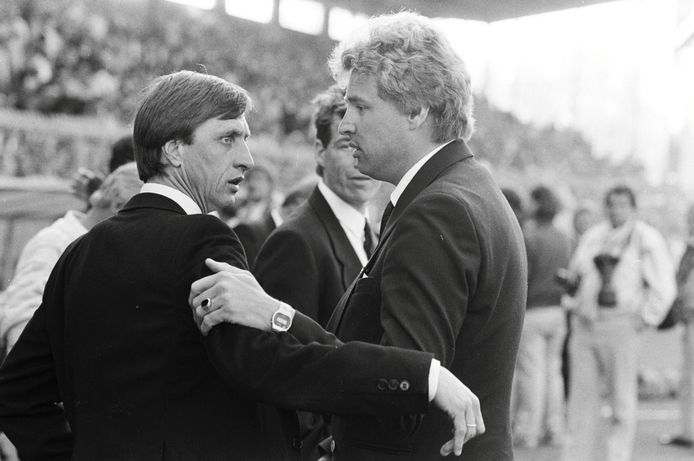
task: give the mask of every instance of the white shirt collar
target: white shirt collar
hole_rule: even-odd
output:
[[[325,184],[323,180],[321,179],[318,184],[318,188],[328,203],[330,207],[340,222],[342,222],[354,232],[354,233],[363,237],[364,225],[366,216],[343,200]]]
[[[391,203],[395,206],[406,188],[414,177],[427,161],[445,146],[454,141],[451,140],[436,147],[428,154],[423,157],[408,170],[397,184],[390,197]]]
[[[275,225],[275,227],[279,227],[283,222],[284,221],[282,216],[277,208],[272,208],[270,211],[270,215]]]
[[[321,178],[318,184],[318,188],[338,220],[358,258],[363,266],[368,260],[368,256],[364,249],[364,229],[366,220],[366,216],[342,199],[330,189]]]
[[[176,202],[188,215],[195,214],[202,214],[200,207],[188,196],[182,192],[172,187],[156,183],[145,183],[140,190],[141,193],[152,193],[164,196]]]

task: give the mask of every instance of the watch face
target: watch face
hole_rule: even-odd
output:
[[[291,324],[291,319],[288,315],[281,312],[276,312],[273,318],[273,327],[277,330],[286,331]]]

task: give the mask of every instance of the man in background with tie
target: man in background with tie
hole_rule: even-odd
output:
[[[334,307],[365,264],[374,248],[376,241],[367,219],[367,204],[377,191],[379,183],[358,171],[347,137],[338,133],[338,127],[346,110],[344,90],[337,86],[333,86],[314,98],[313,122],[315,131],[314,153],[319,181],[306,201],[296,209],[288,219],[269,236],[258,254],[252,271],[263,288],[272,296],[288,304],[325,327]],[[318,458],[317,444],[327,435],[319,415],[299,411],[301,451],[308,460]],[[272,411],[265,417],[274,417]]]
[[[366,213],[367,205],[378,189],[378,182],[358,171],[347,136],[338,134],[338,127],[346,110],[343,88],[334,86],[314,98],[315,109],[313,119],[315,130],[314,152],[319,182],[308,199],[267,240],[260,251],[252,271],[267,293],[307,315],[325,327],[335,305],[366,263],[377,241],[369,225]]]

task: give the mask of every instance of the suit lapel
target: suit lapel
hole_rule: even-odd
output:
[[[340,266],[342,277],[343,288],[346,289],[353,280],[348,274],[353,274],[358,272],[361,268],[361,264],[339,221],[318,188],[316,187],[310,196],[308,202],[324,226],[336,260]]]
[[[339,301],[327,325],[329,331],[336,332],[339,327],[341,320],[357,281],[365,274],[368,276],[376,261],[380,252],[391,235],[399,218],[410,203],[445,170],[455,163],[473,156],[471,152],[464,141],[458,139],[448,144],[425,163],[405,189],[392,212],[384,229],[374,253],[347,291]]]
[[[472,154],[463,140],[457,140],[448,144],[427,161],[417,173],[405,189],[398,201],[390,216],[381,236],[375,251],[365,267],[365,272],[368,274],[380,250],[385,244],[392,233],[396,223],[403,212],[413,200],[445,170],[455,163],[463,160],[472,157]]]

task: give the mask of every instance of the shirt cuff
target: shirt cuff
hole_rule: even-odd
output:
[[[429,402],[433,401],[437,391],[439,382],[440,366],[440,362],[436,359],[432,359],[430,368],[429,373],[428,381],[429,387],[428,385],[429,393],[428,391]]]

